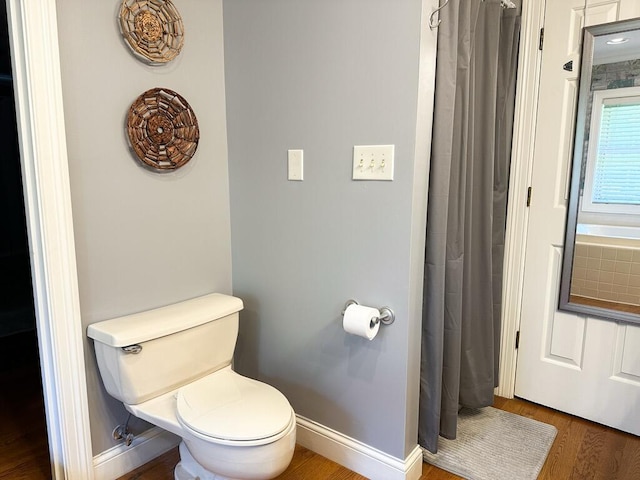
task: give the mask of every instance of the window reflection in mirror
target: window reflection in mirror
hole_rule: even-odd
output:
[[[612,24],[588,27],[585,31],[576,137],[560,298],[560,308],[573,311],[640,323],[640,19]]]

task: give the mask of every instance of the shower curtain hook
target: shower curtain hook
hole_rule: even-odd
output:
[[[429,26],[432,30],[436,28],[441,24],[441,21],[438,17],[437,23],[434,23],[434,16],[448,4],[450,0],[445,0],[445,2],[431,13],[429,20]]]

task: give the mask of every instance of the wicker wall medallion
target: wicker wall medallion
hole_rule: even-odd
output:
[[[142,59],[153,64],[161,64],[169,62],[179,54],[184,42],[184,29],[181,17],[171,0],[123,0],[119,16],[121,32],[126,41],[134,53]]]
[[[197,119],[192,109],[186,100],[174,91],[164,88],[155,88],[145,92],[134,101],[129,110],[127,122],[127,127],[129,142],[138,158],[145,164],[155,169],[164,170],[176,169],[187,163],[193,156],[197,148],[199,139],[199,129]]]

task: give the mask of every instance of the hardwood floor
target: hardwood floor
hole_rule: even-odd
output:
[[[494,407],[541,421],[556,426],[558,433],[538,480],[640,480],[640,438],[519,399],[507,399],[496,397]],[[361,480],[365,478],[298,445],[289,468],[277,479],[282,480],[320,480],[324,479],[339,480]],[[122,477],[117,480],[173,480],[173,468],[179,459],[176,448],[157,459]],[[427,464],[423,464],[421,480],[452,480],[460,477]]]
[[[496,396],[494,406],[501,409],[557,426],[558,434],[538,480],[640,480],[640,438],[600,425],[518,399],[507,400]],[[42,398],[37,393],[40,388],[37,364],[25,364],[22,369],[11,370],[6,363],[0,372],[0,377],[6,382],[0,393],[0,480],[47,480],[51,478],[43,411]],[[292,462],[278,480],[361,480],[365,478],[301,446],[297,446]],[[173,468],[179,459],[177,449],[173,449],[162,456],[123,476],[118,480],[173,480]],[[427,464],[423,464],[421,480],[452,480],[461,478]]]
[[[601,308],[616,310],[623,312],[631,313],[636,314],[640,314],[640,305],[624,304],[625,303],[614,302],[596,299],[574,295],[570,295],[570,303],[577,303],[588,306],[593,306]]]
[[[51,474],[40,372],[37,356],[35,332],[0,338],[0,479],[51,480]]]
[[[587,479],[610,480],[631,480],[640,478],[640,437],[635,436],[525,401],[516,399],[510,400],[496,397],[495,407],[557,426],[558,433],[547,459],[539,476],[539,480]]]

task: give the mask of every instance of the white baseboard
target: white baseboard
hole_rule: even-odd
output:
[[[405,460],[399,459],[326,427],[303,417],[297,415],[297,443],[331,460],[372,480],[419,480],[422,470],[422,451],[418,444]]]
[[[301,416],[297,416],[297,443],[372,480],[419,480],[422,470],[422,451],[418,444],[406,459],[401,460]],[[158,427],[154,427],[137,436],[129,447],[123,444],[119,444],[93,458],[95,480],[114,480],[159,456],[179,444],[181,438]]]
[[[130,446],[119,444],[97,455],[93,459],[95,480],[114,480],[137,468],[171,449],[179,444],[181,438],[158,427],[154,427],[136,436]]]

